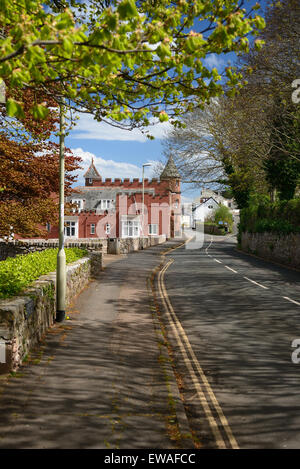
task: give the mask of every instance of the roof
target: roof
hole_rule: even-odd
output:
[[[173,179],[179,179],[181,178],[177,168],[174,162],[172,155],[171,154],[166,165],[160,176],[160,180],[175,178]]]
[[[102,179],[100,174],[98,172],[94,164],[93,158],[90,166],[87,171],[84,175],[84,178],[95,179]]]
[[[192,211],[194,211],[201,206],[206,205],[207,205],[208,202],[212,200],[218,205],[220,204],[212,197],[210,197],[206,200],[204,201],[206,202],[203,202],[197,205],[192,208]]]

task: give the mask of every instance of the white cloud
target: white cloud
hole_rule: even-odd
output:
[[[72,131],[71,136],[74,139],[112,140],[117,141],[133,141],[144,142],[148,141],[147,137],[138,129],[134,129],[130,131],[117,128],[102,122],[100,123],[93,119],[92,115],[81,115],[77,125]],[[158,139],[162,139],[166,137],[166,132],[173,128],[169,122],[164,122],[162,123],[158,122],[146,128],[148,129],[151,135]]]
[[[204,60],[203,62],[205,66],[211,68],[211,69],[215,67],[218,71],[222,71],[220,70],[224,65],[224,59],[220,56],[214,53],[211,53],[213,54],[207,56]]]
[[[84,184],[84,180],[83,175],[87,170],[90,165],[92,158],[94,159],[94,163],[98,171],[103,179],[108,178],[131,178],[129,179],[136,178],[142,179],[142,167],[130,163],[120,162],[113,160],[106,160],[99,156],[97,156],[91,152],[85,151],[81,148],[72,148],[72,153],[76,156],[82,157],[82,161],[81,165],[83,169],[77,172],[78,178],[76,184],[80,185]]]

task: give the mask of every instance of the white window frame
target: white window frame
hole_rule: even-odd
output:
[[[110,210],[112,208],[111,201],[110,199],[101,199],[100,202],[100,209],[103,210]]]
[[[111,228],[110,223],[106,223],[105,233],[108,234],[110,234],[110,230]]]
[[[76,203],[77,207],[77,209],[80,213],[82,209],[83,208],[81,204],[82,202],[82,200],[80,199],[75,200],[75,199],[70,202],[75,205]],[[73,212],[77,211],[76,210],[74,207]]]
[[[70,238],[78,238],[78,221],[70,220],[66,220],[65,223],[64,231],[65,237]],[[69,231],[69,235],[68,233]]]
[[[140,225],[139,221],[135,220],[126,220],[122,222],[122,237],[125,238],[138,238],[140,235]]]
[[[91,235],[95,234],[96,226],[94,223],[91,223],[90,228],[90,234],[93,234]]]
[[[149,235],[157,236],[158,234],[158,224],[149,224],[148,227],[148,231]]]
[[[90,178],[88,180],[90,185],[91,183],[92,185],[93,180],[94,179]]]

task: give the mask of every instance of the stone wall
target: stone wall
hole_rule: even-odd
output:
[[[160,244],[166,241],[166,235],[161,235],[159,236],[150,236],[142,238],[109,238],[87,239],[78,239],[74,241],[69,240],[65,242],[65,247],[75,247],[87,249],[88,251],[101,250],[103,254],[108,253],[112,254],[125,253],[142,249],[155,245]],[[58,248],[58,240],[45,240],[30,239],[26,240],[17,240],[9,242],[0,242],[0,261],[4,260],[8,257],[16,257],[16,255],[26,254],[37,251],[42,251],[51,248]]]
[[[47,275],[41,276],[38,280],[34,282],[33,286],[27,289],[23,295],[4,300],[0,300],[0,359],[0,374],[16,370],[33,346],[38,343],[43,335],[54,322],[56,309],[55,304],[56,291],[55,287],[56,277],[55,271]],[[67,265],[67,282],[66,303],[69,307],[74,298],[87,284],[92,276],[97,276],[102,267],[102,253],[94,251],[89,256]],[[5,362],[3,363],[3,355],[5,355]]]
[[[52,248],[58,248],[58,240],[53,239],[49,240],[27,239],[29,240],[17,240],[8,242],[0,241],[0,261],[4,260],[8,257],[16,257],[16,255],[27,254],[32,252],[41,251]],[[65,247],[75,247],[87,249],[91,251],[94,250],[102,250],[103,253],[107,252],[107,239],[103,238],[95,240],[83,239],[78,239],[74,241],[67,240],[65,243]]]
[[[160,244],[166,241],[166,235],[161,235],[159,236],[151,236],[140,238],[117,238],[108,240],[107,251],[110,254],[123,254],[148,248],[149,247]]]
[[[300,234],[296,234],[282,235],[274,233],[264,232],[266,233],[254,233],[244,232],[241,236],[241,241],[240,245],[241,249],[266,259],[296,268],[300,269]]]

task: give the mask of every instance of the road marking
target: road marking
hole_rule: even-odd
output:
[[[211,234],[211,239],[210,243],[206,248],[205,250],[207,255],[208,255],[208,252],[207,252],[211,245],[213,241],[213,237]]]
[[[237,271],[226,265],[225,266],[226,268],[231,271],[235,273],[239,273]]]
[[[222,262],[214,258],[214,262],[215,261],[219,263],[222,264]]]
[[[288,297],[283,296],[283,298],[299,306],[300,306],[300,303]]]
[[[245,279],[253,283],[254,284],[259,286],[264,289],[268,289],[269,288],[265,286],[261,284],[260,284],[257,282],[253,280],[246,277],[242,277]]]
[[[174,258],[170,260],[159,273],[158,278],[158,282],[159,292],[167,314],[177,342],[182,354],[183,358],[195,387],[198,396],[206,416],[215,438],[217,446],[220,448],[226,448],[226,444],[220,432],[218,423],[217,422],[212,414],[209,404],[204,393],[200,382],[195,373],[194,366],[198,372],[205,390],[210,399],[213,406],[220,420],[222,426],[233,449],[238,449],[238,445],[233,435],[230,427],[226,418],[200,365],[183,328],[180,323],[170,302],[164,283],[164,275],[169,266],[174,262]],[[191,359],[188,356],[187,352],[189,352]],[[186,343],[184,347],[183,341]],[[181,340],[180,333],[182,337]]]

